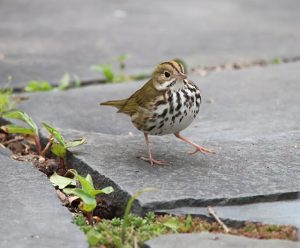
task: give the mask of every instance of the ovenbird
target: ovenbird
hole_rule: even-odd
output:
[[[99,105],[109,105],[117,108],[119,113],[123,113],[129,115],[133,124],[136,128],[144,133],[146,143],[148,152],[148,158],[141,158],[152,165],[154,164],[163,165],[168,163],[164,160],[157,160],[152,157],[151,150],[149,143],[148,135],[158,135],[173,134],[180,139],[195,147],[195,151],[189,153],[193,154],[197,152],[208,153],[214,153],[214,152],[196,144],[181,136],[179,132],[188,127],[195,118],[199,111],[201,101],[201,97],[199,89],[192,81],[188,80],[184,73],[184,69],[181,63],[174,61],[170,61],[159,64],[154,71],[150,80],[141,88],[128,98],[120,100],[114,100],[101,103]]]

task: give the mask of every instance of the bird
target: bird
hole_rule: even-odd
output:
[[[196,117],[200,110],[201,98],[201,94],[199,89],[185,74],[183,65],[176,60],[172,60],[158,64],[153,72],[150,80],[146,82],[143,86],[129,97],[121,100],[113,100],[100,103],[100,105],[112,106],[118,109],[117,113],[122,113],[129,116],[134,126],[139,130],[144,133],[145,142],[147,147],[148,157],[141,157],[141,159],[150,163],[150,165],[165,165],[169,163],[165,160],[161,160],[153,158],[149,141],[149,135],[162,135],[173,134],[179,139],[189,144],[195,148],[194,152],[189,152],[190,155],[199,152],[206,154],[214,154],[214,151],[201,146],[180,135],[180,132],[188,127]]]

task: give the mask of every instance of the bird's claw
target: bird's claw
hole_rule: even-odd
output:
[[[151,166],[158,165],[164,165],[168,164],[168,162],[164,160],[156,160],[152,158],[139,157],[142,159],[142,160],[147,162],[150,163]]]
[[[213,154],[217,153],[213,150],[210,150],[206,148],[199,146],[197,146],[195,150],[191,152],[188,152],[188,154],[192,155],[198,152],[200,152],[204,154]]]

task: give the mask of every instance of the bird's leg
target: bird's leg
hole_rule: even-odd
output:
[[[190,154],[194,154],[198,152],[201,152],[205,154],[215,154],[215,151],[211,150],[208,149],[196,144],[196,143],[193,142],[183,137],[178,133],[173,134],[178,138],[187,143],[195,147],[196,149],[196,150],[192,152],[187,152]]]
[[[151,152],[150,144],[149,143],[148,134],[146,133],[144,133],[145,140],[147,147],[148,154],[148,158],[141,157],[142,160],[149,162],[151,166],[156,164],[159,165],[164,165],[168,163],[167,161],[163,160],[157,160],[153,159]]]

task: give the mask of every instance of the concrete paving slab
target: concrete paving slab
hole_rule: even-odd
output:
[[[300,158],[300,151],[292,146],[299,138],[300,132],[288,132],[259,139],[254,142],[229,140],[207,140],[201,144],[217,150],[217,154],[208,156],[203,154],[189,155],[184,152],[190,149],[186,144],[171,137],[155,137],[151,139],[154,157],[158,159],[164,158],[171,163],[167,166],[151,166],[137,157],[146,156],[146,149],[142,135],[126,136],[116,136],[97,133],[87,133],[69,130],[63,130],[66,137],[71,138],[86,137],[87,143],[69,157],[69,164],[73,166],[83,174],[92,173],[99,187],[106,183],[116,188],[116,195],[131,195],[137,191],[146,187],[154,187],[159,190],[154,193],[143,194],[138,198],[140,207],[137,211],[161,209],[169,209],[186,206],[228,205],[284,199],[297,196],[297,192],[300,192],[300,168],[299,164]],[[124,197],[116,200],[122,200],[116,204],[124,204]]]
[[[192,234],[185,234],[165,235],[149,241],[144,244],[143,248],[158,248],[162,247],[167,248],[179,248],[183,247],[190,248],[242,248],[240,247],[247,248],[293,248],[300,247],[300,243],[296,242],[280,240],[260,240],[247,238],[245,237],[229,235],[208,233],[204,233]]]
[[[8,152],[0,148],[0,166],[1,174],[0,189],[2,212],[0,216],[0,247],[7,248],[7,247],[14,248],[67,247],[75,247],[82,248],[88,246],[83,233],[73,224],[71,215],[67,209],[61,205],[52,186],[47,178],[30,164],[26,163],[17,162],[9,158]]]
[[[293,225],[300,229],[300,215],[299,211],[300,207],[300,200],[299,199],[295,200],[281,201],[273,202],[269,202],[249,204],[234,206],[217,206],[213,208],[217,213],[218,216],[226,222],[232,225],[238,225],[248,221],[260,222],[268,224]],[[183,207],[181,208],[165,210],[161,210],[155,211],[161,213],[166,213],[180,215],[192,214],[190,215],[209,217],[208,213],[207,208],[199,207]]]
[[[13,77],[13,86],[24,86],[28,81],[41,79],[56,83],[65,72],[75,73],[83,80],[98,78],[99,74],[89,70],[90,64],[105,63],[110,59],[123,53],[131,54],[131,58],[127,63],[129,71],[138,69],[151,68],[159,62],[177,57],[183,58],[191,65],[201,65],[218,64],[230,61],[280,57],[290,57],[299,56],[300,52],[299,14],[300,8],[300,1],[290,0],[285,1],[275,0],[264,1],[254,0],[241,1],[237,0],[228,0],[220,2],[191,0],[184,1],[152,1],[150,6],[147,1],[134,1],[126,2],[93,0],[83,4],[80,0],[71,1],[72,3],[56,0],[44,2],[37,0],[30,0],[15,1],[5,0],[1,2],[0,15],[0,81],[3,85],[9,75]]]
[[[207,139],[216,140],[239,140],[243,139],[253,143],[260,137],[293,130],[300,131],[300,117],[299,110],[300,100],[299,96],[300,92],[300,63],[275,65],[265,68],[253,68],[241,71],[229,71],[213,74],[205,78],[200,78],[196,76],[191,76],[201,90],[203,99],[198,118],[183,133],[190,137],[197,136],[200,142]],[[46,121],[61,129],[72,129],[90,132],[98,132],[110,134],[118,134],[139,133],[133,126],[127,116],[120,114],[116,114],[116,109],[111,107],[99,106],[99,102],[114,99],[121,99],[129,96],[142,85],[145,81],[120,84],[113,84],[88,87],[66,91],[60,91],[37,94],[29,94],[29,100],[22,102],[18,107],[29,113],[38,122]]]

